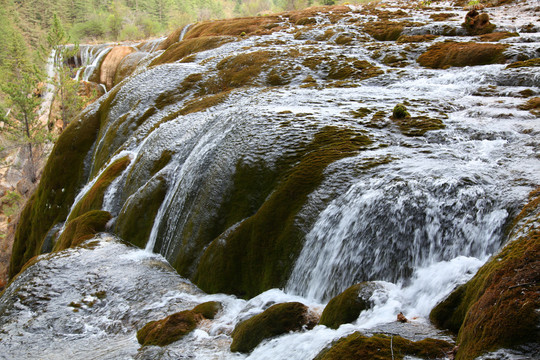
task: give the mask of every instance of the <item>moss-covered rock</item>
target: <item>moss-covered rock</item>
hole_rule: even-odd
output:
[[[363,282],[350,287],[340,294],[331,299],[325,308],[320,319],[319,324],[336,329],[341,325],[346,323],[350,323],[356,320],[362,311],[369,309],[371,306],[369,299],[373,294],[374,291],[380,287],[377,284],[372,282]]]
[[[503,53],[508,45],[504,44],[492,44],[468,42],[446,42],[442,43],[437,43],[433,45],[416,60],[422,66],[437,69],[443,69],[454,66],[458,67],[503,63],[507,60]]]
[[[469,35],[477,35],[490,33],[494,30],[496,26],[494,24],[490,23],[490,19],[488,13],[480,13],[474,9],[468,12],[465,17],[465,21],[462,25],[467,31]]]
[[[149,238],[153,225],[155,217],[165,197],[167,190],[167,184],[164,178],[158,177],[148,182],[145,186],[134,194],[126,201],[115,222],[115,232],[123,239],[139,247],[143,248]]]
[[[402,119],[410,117],[410,115],[405,106],[406,105],[401,104],[397,104],[394,108],[393,110],[393,114],[392,115],[394,119]]]
[[[259,343],[265,339],[280,335],[292,331],[298,331],[304,328],[312,328],[315,324],[312,317],[309,313],[309,309],[303,304],[295,302],[285,303],[275,305],[269,308],[262,313],[240,323],[235,328],[232,334],[233,341],[231,345],[231,351],[236,352],[251,352]]]
[[[455,359],[473,359],[485,352],[503,348],[514,348],[520,345],[529,343],[538,344],[540,318],[537,310],[540,306],[538,271],[540,264],[540,230],[531,225],[540,218],[540,189],[531,194],[530,202],[516,219],[510,242],[484,265],[470,281],[459,287],[447,298],[435,307],[429,317],[436,325],[458,332],[459,349]]]
[[[294,221],[296,216],[306,201],[308,196],[323,180],[323,170],[332,162],[355,154],[360,150],[367,147],[371,142],[368,137],[348,129],[341,129],[334,127],[326,127],[318,133],[310,144],[303,150],[298,162],[286,175],[256,213],[230,229],[214,240],[206,249],[200,260],[194,278],[195,283],[205,291],[232,293],[240,296],[251,297],[271,288],[282,286],[287,279],[297,256],[301,249],[303,234]]]
[[[383,41],[394,41],[398,39],[402,32],[404,28],[408,23],[406,22],[382,21],[377,22],[369,22],[364,25],[364,31],[375,38],[376,40]]]
[[[203,51],[216,48],[228,42],[234,41],[235,38],[228,36],[207,36],[209,37],[196,38],[184,40],[176,43],[169,46],[165,52],[151,62],[150,66],[152,66],[175,62],[189,55]]]
[[[70,221],[79,216],[91,210],[95,210],[100,209],[103,203],[105,192],[111,183],[124,171],[131,161],[130,156],[125,156],[115,161],[105,169],[105,170],[96,181],[92,187],[78,203],[74,207],[68,221]]]
[[[427,131],[444,129],[445,127],[444,123],[440,119],[436,119],[424,116],[409,117],[411,116],[399,119],[393,118],[394,122],[398,124],[400,130],[404,135],[409,136],[420,136],[424,135]]]
[[[214,319],[216,315],[222,308],[222,304],[216,301],[210,301],[198,305],[192,310],[194,313],[201,314],[204,318],[209,319]]]
[[[524,110],[528,110],[534,115],[537,117],[540,117],[540,97],[534,97],[530,99],[526,102],[526,103],[519,106],[520,109]]]
[[[109,212],[98,210],[92,210],[70,221],[66,226],[63,232],[57,240],[52,251],[60,251],[72,247],[80,245],[84,241],[90,239],[96,235],[97,233],[105,231],[107,222],[113,217]]]
[[[88,175],[85,171],[84,160],[95,141],[100,127],[100,112],[95,113],[85,113],[79,118],[71,122],[58,139],[45,167],[39,186],[26,205],[22,213],[17,228],[14,242],[9,274],[10,278],[17,274],[23,265],[31,258],[39,254],[44,239],[47,233],[55,224],[65,221],[69,210],[79,188],[86,180]]]
[[[245,34],[242,36],[255,35],[260,35],[269,34],[275,30],[279,29],[278,24],[280,20],[277,16],[260,16],[256,17],[240,18],[208,21],[201,22],[194,25],[189,29],[185,35],[184,40],[189,39],[210,36],[239,36]]]
[[[137,332],[137,339],[140,344],[144,346],[151,345],[164,346],[172,343],[180,339],[195,329],[203,316],[190,310],[186,310],[171,315],[161,320],[153,321],[147,324]]]
[[[484,34],[478,37],[480,41],[491,42],[495,42],[511,37],[519,37],[519,33],[507,32],[496,32],[492,33]]]
[[[518,61],[510,64],[506,66],[506,69],[516,68],[527,67],[540,67],[540,58],[533,58],[535,59],[531,59],[523,61]]]
[[[137,331],[137,339],[140,344],[144,346],[151,345],[164,346],[179,340],[186,335],[195,329],[201,320],[206,319],[214,319],[215,315],[221,310],[221,303],[214,301],[210,301],[198,305],[191,310],[187,310],[172,314],[163,319],[149,322],[144,327]]]
[[[386,335],[378,334],[371,337],[367,337],[358,332],[356,332],[348,336],[339,340],[329,348],[322,351],[313,360],[348,360],[352,359],[365,360],[377,360],[402,359],[408,355],[426,359],[445,358],[447,354],[454,346],[446,341],[429,338],[415,342],[396,336],[391,337]]]

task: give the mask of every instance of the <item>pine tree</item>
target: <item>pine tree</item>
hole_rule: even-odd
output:
[[[9,35],[11,39],[5,69],[9,71],[6,82],[1,85],[1,90],[7,95],[10,108],[9,113],[3,116],[4,127],[2,129],[2,134],[17,146],[24,149],[27,162],[25,174],[33,184],[37,181],[35,148],[46,140],[46,124],[40,123],[39,118],[36,112],[41,101],[35,92],[42,78],[40,71],[34,66],[30,65],[29,56],[24,40],[20,34],[14,31]]]

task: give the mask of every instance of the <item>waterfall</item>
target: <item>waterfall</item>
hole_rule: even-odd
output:
[[[327,300],[351,285],[362,281],[373,280],[401,281],[408,278],[413,270],[461,256],[485,258],[500,246],[503,227],[508,215],[504,205],[497,200],[498,192],[494,182],[487,173],[480,176],[469,169],[461,168],[453,170],[442,164],[422,162],[419,167],[408,160],[402,163],[390,165],[385,169],[378,169],[377,175],[361,179],[350,187],[346,193],[333,201],[321,213],[307,236],[303,249],[287,285],[289,291],[318,300]]]

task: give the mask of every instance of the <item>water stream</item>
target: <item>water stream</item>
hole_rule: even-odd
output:
[[[536,116],[523,108],[525,91],[540,94],[540,74],[528,68],[509,69],[503,64],[437,70],[422,68],[413,59],[432,44],[420,43],[412,50],[399,43],[387,42],[383,45],[369,38],[353,22],[369,18],[354,11],[335,24],[325,16],[316,17],[317,24],[361,40],[358,45],[336,46],[334,40],[312,44],[327,28],[315,28],[298,37],[292,25],[271,35],[247,37],[197,54],[193,63],[175,63],[147,68],[145,60],[135,74],[119,85],[93,150],[93,162],[87,165],[93,175],[74,200],[73,210],[110,163],[128,154],[133,162],[108,188],[103,207],[115,217],[152,181],[164,180],[168,188],[155,218],[145,250],[133,249],[110,235],[101,235],[84,247],[46,256],[17,279],[0,300],[0,358],[32,358],[44,354],[51,359],[105,358],[132,359],[311,359],[334,340],[355,331],[395,333],[414,340],[431,337],[448,339],[448,335],[434,328],[427,318],[430,310],[458,284],[465,283],[502,244],[506,227],[536,184],[540,184],[539,123]],[[310,194],[293,221],[306,237],[284,289],[270,289],[248,301],[224,294],[207,295],[173,271],[166,261],[174,263],[180,255],[200,257],[195,239],[220,220],[219,207],[228,201],[239,169],[264,169],[271,174],[285,158],[293,156],[327,127],[347,128],[369,137],[372,142],[366,149],[328,165],[317,188]],[[269,72],[262,71],[253,86],[232,90],[221,103],[201,111],[179,115],[195,94],[193,90],[164,105],[159,100],[161,94],[173,94],[188,76],[199,73],[203,79],[213,77],[217,63],[242,51],[274,51],[281,55],[300,48],[310,56],[328,56],[326,62],[349,57],[370,62],[382,70],[380,75],[344,85],[321,86],[330,82],[326,68],[310,69],[301,56],[288,58],[275,66],[289,65],[290,81],[286,86],[263,87]],[[334,330],[319,325],[310,331],[288,334],[263,342],[250,354],[230,353],[231,332],[239,322],[279,302],[300,301],[319,314],[329,299],[353,284],[370,280],[381,285],[371,299],[375,306],[361,314],[356,321]],[[139,347],[134,332],[146,323],[209,300],[219,301],[225,306],[214,321],[204,322],[196,331],[167,347]],[[446,127],[409,137],[389,118],[396,103],[405,103],[411,115],[440,119]],[[511,7],[489,9],[502,28],[521,29],[534,18],[520,7],[514,13]],[[81,47],[82,80],[87,81],[110,47]],[[533,31],[522,37],[505,39],[511,53],[531,55],[540,47],[540,34]],[[382,59],[403,53],[406,67],[391,66]],[[171,160],[153,174],[148,170],[169,150]],[[441,24],[459,27],[465,10],[451,9],[457,16]],[[420,8],[405,19],[427,22],[429,13]],[[400,311],[412,322],[399,325],[394,319]],[[318,86],[304,86],[307,77],[314,78]],[[245,219],[223,229],[225,235]],[[414,31],[439,31],[427,25]],[[154,49],[164,38],[145,45]],[[443,35],[434,42],[456,39]],[[145,115],[145,121],[137,126],[132,125]],[[183,28],[180,40],[190,27]]]

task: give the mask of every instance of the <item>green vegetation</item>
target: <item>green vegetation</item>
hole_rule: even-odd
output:
[[[105,170],[97,180],[93,186],[79,202],[74,207],[68,221],[69,221],[91,210],[97,210],[101,208],[106,190],[109,186],[126,168],[130,164],[131,160],[129,156],[126,156],[117,160],[107,167]]]
[[[167,185],[165,179],[161,177],[157,177],[151,181],[139,191],[131,196],[120,212],[115,223],[115,232],[123,239],[139,247],[143,248],[149,238],[153,225],[155,217],[165,197],[167,189]]]
[[[447,354],[454,346],[446,341],[428,338],[415,342],[403,338],[399,336],[389,336],[381,334],[376,334],[371,337],[367,337],[358,332],[356,332],[348,336],[339,340],[329,348],[322,351],[316,356],[314,360],[339,360],[360,359],[381,360],[394,359],[399,360],[408,355],[426,359],[445,358]]]
[[[97,210],[93,210],[82,215],[69,222],[66,226],[64,231],[55,244],[53,251],[60,251],[68,248],[77,246],[86,240],[91,239],[96,233],[104,231],[107,223],[111,218],[111,214],[105,211]]]
[[[437,43],[433,45],[417,59],[418,63],[425,67],[437,69],[445,69],[454,66],[459,67],[500,63],[504,63],[506,59],[503,53],[508,45],[502,44],[491,44],[468,42],[446,42],[442,43]]]
[[[364,282],[350,287],[340,294],[331,299],[325,308],[318,323],[334,329],[337,329],[341,324],[350,323],[356,320],[362,311],[370,308],[369,298],[377,288],[376,283]]]
[[[84,159],[94,143],[98,133],[100,124],[100,113],[80,118],[69,125],[58,140],[50,155],[39,185],[36,191],[28,201],[21,215],[15,236],[10,266],[10,278],[16,275],[24,264],[31,258],[39,254],[45,236],[51,227],[58,223],[65,221],[70,207],[81,184],[87,180],[87,174],[84,167]]]
[[[485,352],[503,348],[514,348],[520,345],[537,342],[540,334],[537,325],[538,314],[536,309],[540,307],[538,276],[537,267],[540,254],[540,231],[529,225],[538,220],[538,212],[540,201],[540,189],[531,193],[529,202],[515,219],[509,243],[486,263],[469,282],[457,288],[451,295],[432,310],[430,318],[438,327],[446,328],[458,334],[457,340],[459,347],[456,359],[461,360],[473,359]]]
[[[232,334],[233,341],[230,348],[234,352],[242,352],[247,353],[252,351],[259,343],[265,339],[293,331],[300,331],[305,327],[309,329],[315,326],[315,320],[309,313],[309,309],[303,304],[295,302],[273,305],[262,313],[240,323],[235,328]]]

